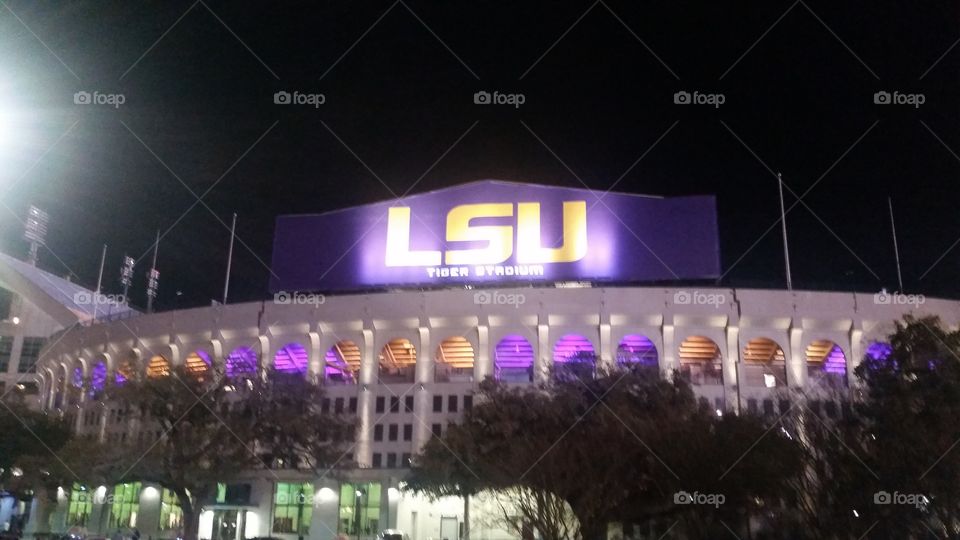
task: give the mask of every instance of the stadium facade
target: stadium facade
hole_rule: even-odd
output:
[[[36,371],[39,407],[68,418],[77,433],[93,435],[107,442],[147,437],[125,413],[124,404],[99,400],[106,383],[138,370],[146,376],[160,376],[176,365],[219,366],[227,375],[270,367],[303,375],[326,386],[325,409],[358,419],[357,441],[344,459],[357,465],[336,478],[314,478],[287,470],[251,471],[245,481],[224,486],[216,502],[204,507],[200,537],[223,540],[263,537],[329,539],[341,534],[370,539],[383,529],[400,529],[412,540],[463,537],[464,502],[453,497],[431,502],[401,490],[411,455],[471,407],[478,382],[489,376],[520,386],[546,380],[555,366],[587,360],[595,367],[642,363],[688,378],[699,398],[720,413],[746,411],[777,416],[789,407],[785,394],[831,416],[840,414],[855,392],[853,371],[864,356],[887,354],[886,337],[903,314],[937,314],[950,326],[960,321],[960,302],[890,294],[731,289],[677,285],[717,279],[720,271],[714,202],[708,197],[665,199],[487,181],[385,203],[312,216],[291,216],[278,219],[270,300],[119,317],[78,324],[52,335]],[[32,507],[29,530],[45,530],[36,517],[50,515],[49,531],[81,526],[104,535],[118,526],[138,528],[145,537],[175,537],[178,513],[173,496],[158,486],[132,483],[118,486],[64,486],[54,508]],[[496,509],[481,498],[470,507],[471,539],[512,537],[495,523]]]

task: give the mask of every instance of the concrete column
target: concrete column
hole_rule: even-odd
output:
[[[739,326],[727,326],[726,331],[726,353],[722,359],[725,395],[725,400],[727,404],[733,403],[736,411],[739,415],[741,403],[738,397],[741,387],[741,381],[737,379],[742,370],[742,366],[740,362]]]
[[[334,481],[327,479],[322,479],[314,484],[315,494],[310,527],[310,540],[333,540],[337,533],[339,518],[339,508],[340,486]]]
[[[356,436],[356,442],[354,459],[359,466],[370,466],[372,462],[371,437],[375,416],[374,401],[375,397],[372,389],[376,387],[376,369],[373,331],[371,327],[363,329],[363,345],[358,396],[358,418],[359,424]]]
[[[802,347],[803,329],[792,325],[789,329],[789,349],[785,354],[787,358],[788,365],[787,374],[789,387],[802,387],[806,386],[807,378],[806,361],[804,351]]]
[[[435,361],[433,347],[432,349],[430,328],[428,326],[428,322],[425,318],[418,329],[419,340],[420,342],[417,348],[416,376],[415,381],[421,384],[427,384],[433,382],[434,378],[434,365]]]
[[[674,325],[665,323],[661,328],[662,347],[660,368],[662,376],[668,377],[673,370],[680,369],[676,357],[675,330]]]
[[[848,386],[852,387],[859,384],[856,378],[854,371],[862,362],[865,353],[862,346],[863,330],[855,326],[851,330],[849,334],[850,344],[846,350],[849,354],[846,358],[846,363]]]
[[[535,360],[534,373],[534,383],[545,383],[549,378],[549,374],[553,361],[549,344],[549,327],[546,323],[546,317],[541,317],[540,322],[537,327],[538,341],[538,353]]]
[[[613,345],[611,341],[611,326],[609,322],[609,315],[605,314],[601,314],[601,318],[599,328],[599,336],[600,354],[598,360],[598,367],[603,366],[609,368],[614,366],[613,349]]]
[[[478,336],[478,349],[474,369],[475,381],[482,381],[485,377],[493,375],[493,359],[490,353],[489,332],[489,327],[485,324],[481,324],[477,326]]]

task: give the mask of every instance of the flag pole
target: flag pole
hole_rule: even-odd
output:
[[[888,204],[890,216],[892,235],[895,257],[898,281],[899,292],[903,293],[903,284],[902,279],[900,259],[897,239],[894,216],[892,204],[892,198],[888,196]]]
[[[786,220],[786,214],[783,191],[783,184],[781,174],[777,173],[779,193],[781,212],[781,221],[783,241],[784,254],[786,275],[787,289],[792,291],[792,282],[788,242]]]
[[[237,214],[233,212],[230,240],[229,246],[224,289],[223,296],[223,305],[227,303],[230,278],[232,260],[232,256],[234,245],[236,221],[237,219]]]
[[[101,259],[96,290],[94,297],[93,321],[96,322],[97,318],[98,307],[100,302],[102,283],[105,261],[107,250],[107,246],[105,243],[103,246]]]

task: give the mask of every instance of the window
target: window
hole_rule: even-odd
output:
[[[390,398],[390,412],[393,413],[398,413],[399,411],[399,406],[400,404],[399,397],[394,396]]]
[[[163,489],[161,500],[159,530],[180,530],[182,523],[182,510],[180,506],[179,501],[175,493],[167,489]]]
[[[403,440],[406,441],[411,441],[412,439],[412,424],[405,424],[403,427]]]
[[[344,398],[336,398],[334,404],[334,412],[337,414],[342,414],[344,411],[344,405],[345,401]]]
[[[358,405],[358,401],[356,397],[350,397],[349,400],[348,405],[348,409],[350,413],[356,413],[357,411]]]
[[[383,396],[379,396],[376,398],[376,402],[375,409],[376,413],[383,413],[385,409],[385,399]]]
[[[312,513],[313,486],[309,483],[276,483],[272,529],[273,533],[287,533],[305,536],[309,535],[309,529]]]
[[[371,537],[377,534],[380,529],[380,511],[381,485],[377,483],[343,483],[340,488],[339,517],[337,525],[337,532],[350,536],[360,534]]]
[[[0,320],[7,319],[11,317],[11,307],[13,300],[13,293],[9,290],[0,288]]]
[[[83,486],[77,483],[74,483],[70,492],[67,520],[67,525],[81,527],[86,526],[89,520],[92,511],[93,501],[92,494]]]
[[[409,467],[411,464],[411,454],[409,453],[403,453],[401,458],[401,462],[400,466],[403,467]]]
[[[387,468],[396,468],[397,462],[397,454],[395,453],[388,453],[387,456]]]
[[[330,399],[328,398],[323,398],[321,402],[321,413],[325,414],[329,413],[330,409]]]
[[[380,468],[382,465],[382,454],[380,453],[373,453],[373,455],[372,464],[373,468]]]
[[[405,399],[405,412],[412,413],[414,410],[414,397],[412,396],[406,396]]]
[[[448,398],[448,412],[458,412],[458,395],[449,395]]]
[[[438,424],[432,424],[431,427],[431,431],[434,436],[439,437],[441,436],[442,432],[442,425],[437,423]]]
[[[433,412],[442,412],[442,396],[436,395],[437,396],[433,396]]]
[[[135,527],[137,523],[137,517],[139,510],[139,499],[141,487],[141,482],[117,484],[113,490],[113,501],[110,508],[109,529]]]
[[[390,424],[388,428],[388,441],[396,441],[398,437],[398,424]]]
[[[374,441],[382,441],[383,439],[383,425],[375,425],[374,428]]]
[[[4,373],[7,371],[12,354],[14,336],[0,336],[0,373]]]
[[[465,395],[463,398],[463,407],[464,411],[468,411],[472,409],[473,401],[473,396],[471,395]]]
[[[39,337],[24,337],[23,341],[18,368],[18,373],[32,373],[36,371],[35,365],[39,358],[41,350],[46,342],[45,338]]]

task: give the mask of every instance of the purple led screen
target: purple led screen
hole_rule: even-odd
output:
[[[319,214],[279,216],[276,222],[270,287],[272,292],[310,290],[352,290],[392,286],[413,286],[578,280],[623,283],[649,282],[717,278],[721,272],[715,197],[709,195],[667,198],[486,180],[393,200]],[[505,246],[490,241],[491,235],[501,240]],[[571,213],[565,217],[565,202]],[[394,221],[389,219],[392,206]]]

